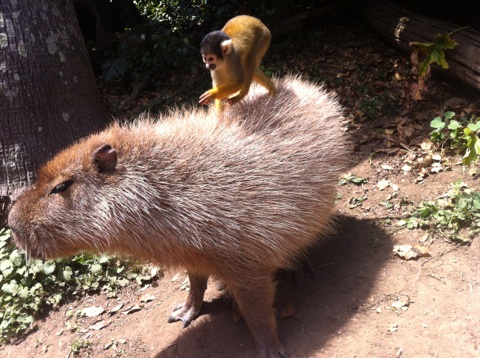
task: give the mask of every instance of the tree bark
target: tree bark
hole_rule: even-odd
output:
[[[86,48],[77,21],[72,0],[0,0],[0,164],[0,200],[17,193],[34,179],[36,169],[51,156],[80,137],[104,127],[108,119],[108,113],[100,98]]]
[[[388,1],[367,1],[362,8],[362,13],[367,22],[384,38],[390,43],[407,52],[412,52],[414,48],[408,44],[411,42],[434,42],[436,34],[445,35],[462,27],[419,15],[404,9]],[[457,32],[452,36],[458,44],[453,50],[445,50],[446,58],[450,69],[444,70],[439,67],[433,67],[434,70],[438,69],[443,73],[461,81],[475,88],[480,90],[480,32],[470,28]]]

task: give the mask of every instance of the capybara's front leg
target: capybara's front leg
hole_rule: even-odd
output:
[[[256,276],[255,282],[251,282],[248,286],[237,286],[231,287],[234,296],[244,319],[253,335],[259,349],[260,357],[265,358],[287,358],[288,356],[285,351],[277,336],[276,329],[276,321],[273,307],[273,303],[275,294],[275,286],[272,281],[273,272],[271,275],[266,275],[260,279]]]
[[[188,275],[190,283],[190,289],[187,298],[186,302],[176,307],[172,313],[168,320],[169,323],[181,320],[183,323],[183,327],[187,327],[199,314],[202,306],[204,294],[206,289],[207,285],[208,276],[199,275],[194,273],[188,272]]]

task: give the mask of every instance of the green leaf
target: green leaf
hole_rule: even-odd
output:
[[[101,257],[100,255],[99,262],[101,264],[107,263],[109,262],[111,258],[109,256],[103,255]]]
[[[16,295],[19,289],[18,283],[14,280],[11,280],[10,283],[2,285],[2,286],[1,290],[4,292],[13,296]]]
[[[16,321],[23,324],[28,325],[32,324],[34,321],[34,320],[33,316],[29,315],[22,315],[18,317],[17,317]]]
[[[28,297],[29,293],[29,289],[26,287],[21,287],[18,291],[18,295],[19,297],[24,299]]]
[[[455,116],[455,112],[451,111],[448,111],[444,113],[443,116],[444,118],[449,119],[453,118]]]
[[[44,273],[48,275],[54,272],[55,270],[55,262],[53,261],[46,261],[43,266],[43,269]]]
[[[452,120],[449,124],[447,128],[451,130],[455,130],[461,128],[462,128],[462,126],[458,121],[454,120]]]
[[[440,130],[444,128],[446,124],[440,117],[437,117],[433,119],[430,124],[430,127]]]
[[[9,276],[13,271],[13,264],[10,259],[5,259],[1,261],[0,262],[0,270],[5,277]]]
[[[69,266],[65,266],[62,273],[64,278],[66,281],[70,281],[72,279],[73,271],[71,267]]]
[[[10,255],[10,259],[15,266],[18,267],[23,266],[24,261],[23,256],[18,250],[13,250]]]
[[[467,147],[466,152],[462,159],[463,164],[468,166],[477,161],[478,160],[478,156],[480,152],[480,142],[478,138],[475,133],[470,130],[468,127],[464,129],[464,133],[467,140]]]
[[[102,270],[102,265],[98,264],[93,264],[90,269],[91,273],[96,274],[100,273]]]
[[[479,121],[475,123],[469,123],[467,127],[468,128],[473,132],[476,132],[480,130],[480,121]]]
[[[340,179],[339,184],[340,185],[344,185],[350,182],[351,183],[358,185],[360,185],[368,182],[368,179],[366,178],[357,177],[353,174],[350,173],[345,175]]]

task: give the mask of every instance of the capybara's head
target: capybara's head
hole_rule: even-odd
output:
[[[40,169],[35,185],[23,193],[14,204],[9,214],[8,221],[15,243],[26,251],[29,256],[45,259],[74,254],[82,250],[95,250],[100,242],[94,238],[97,229],[101,232],[104,228],[98,227],[99,219],[107,225],[110,218],[107,205],[103,205],[106,196],[105,189],[116,181],[117,151],[109,145],[94,141],[85,145],[81,142],[62,152]]]

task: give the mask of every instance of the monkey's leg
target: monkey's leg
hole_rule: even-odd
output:
[[[189,272],[188,273],[190,284],[190,289],[187,298],[186,302],[176,307],[172,313],[168,320],[169,323],[181,320],[183,321],[183,327],[187,327],[199,314],[202,306],[203,301],[204,293],[206,289],[207,285],[208,276],[199,275]]]
[[[256,63],[256,50],[254,51],[252,50],[251,54],[246,59],[242,60],[241,64],[243,71],[243,83],[240,84],[239,92],[233,96],[228,99],[229,103],[234,104],[238,102],[245,97],[248,93],[252,82],[254,77],[255,68],[259,66]]]
[[[274,84],[270,78],[262,71],[260,67],[255,68],[254,77],[254,81],[255,81],[264,87],[269,91],[269,93],[273,95],[276,91],[276,88]]]
[[[227,99],[230,104],[234,104],[238,102],[242,99],[248,94],[251,82],[253,81],[253,76],[251,79],[245,80],[244,85],[240,91],[235,95]]]
[[[276,321],[274,313],[273,305],[275,290],[271,275],[262,275],[262,278],[255,278],[254,282],[249,281],[248,285],[239,287],[237,286],[230,287],[242,314],[257,344],[259,351],[261,357],[279,357],[286,358],[287,355],[276,334]]]

